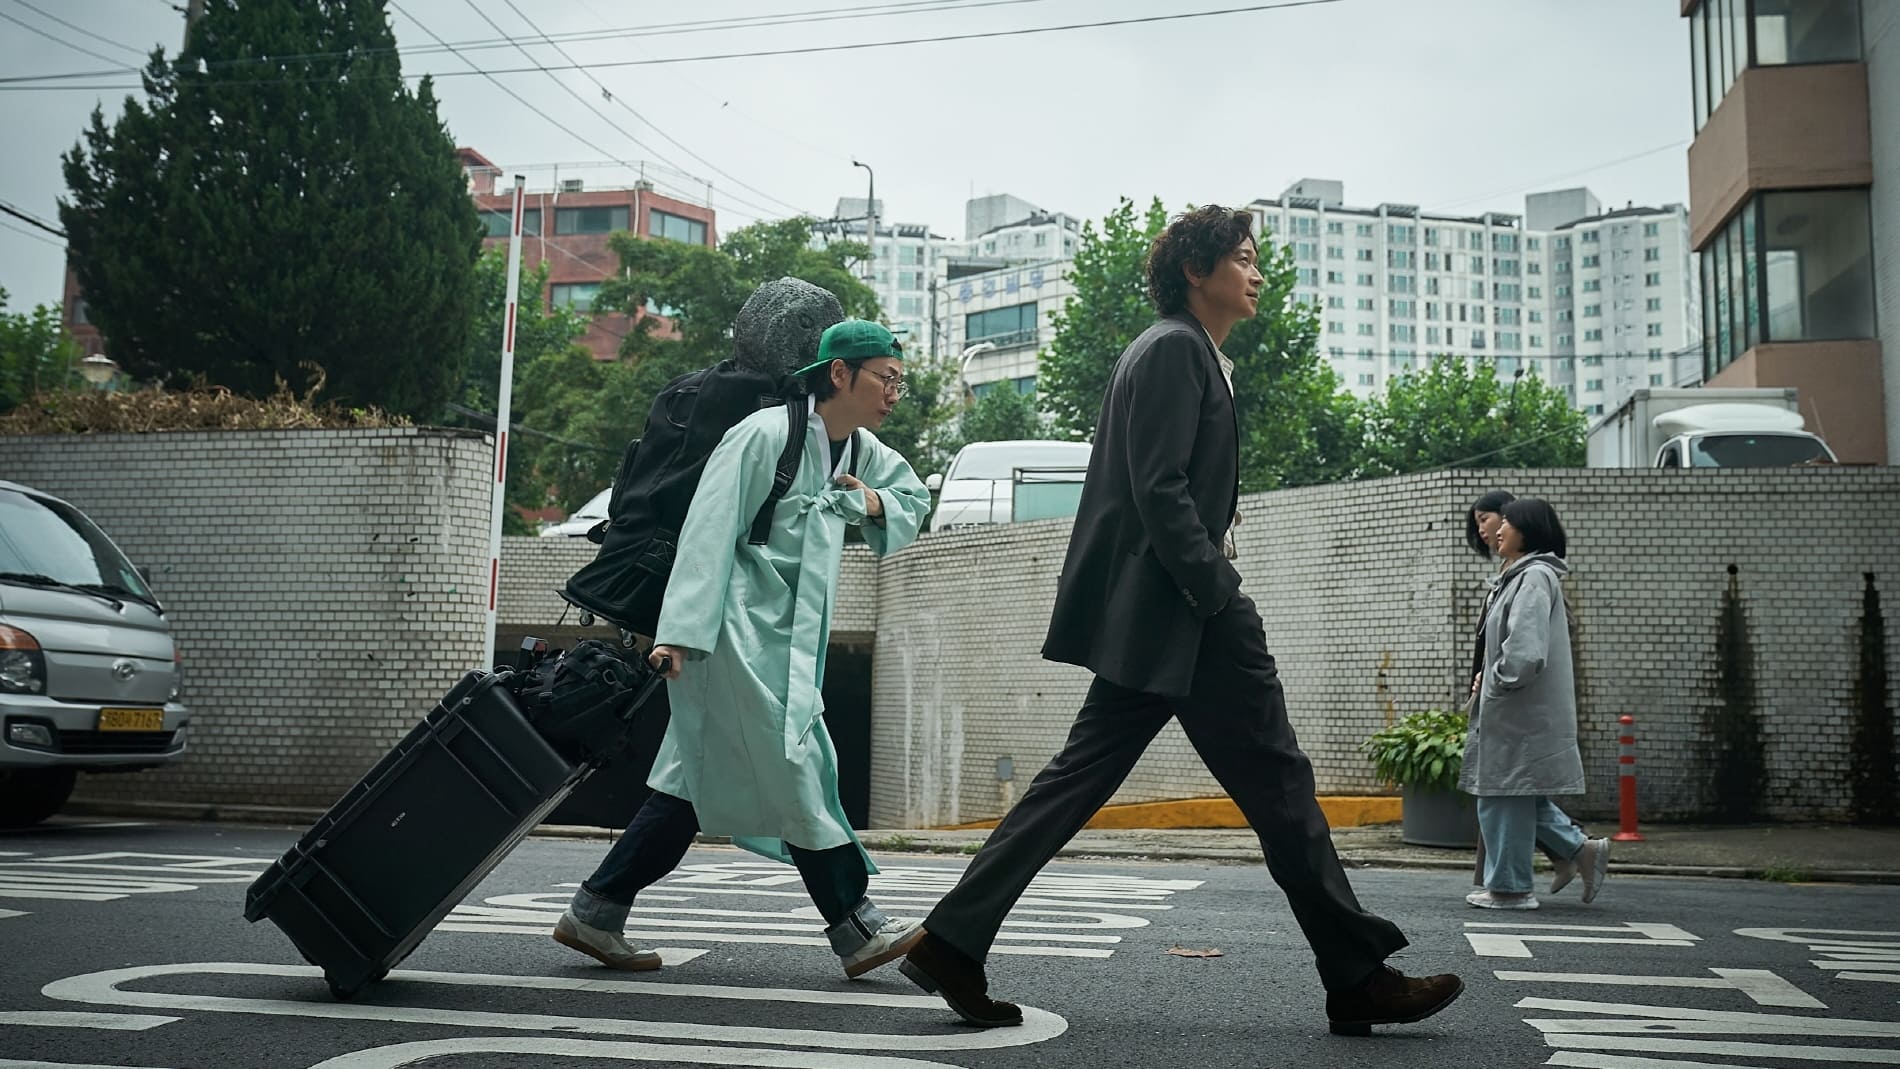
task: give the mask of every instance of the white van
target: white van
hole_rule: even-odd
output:
[[[179,656],[164,610],[141,573],[89,518],[66,502],[15,483],[0,481],[0,827],[26,827],[56,813],[65,804],[79,772],[123,772],[162,765],[184,757],[189,713],[180,700]]]
[[[1092,450],[1091,443],[1044,440],[1021,440],[973,443],[960,449],[946,475],[933,474],[926,479],[926,486],[940,495],[929,529],[936,531],[1074,514]],[[1025,506],[1018,512],[1017,501]]]

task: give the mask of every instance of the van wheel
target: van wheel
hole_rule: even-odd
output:
[[[21,828],[36,824],[58,812],[70,796],[76,780],[76,772],[69,768],[0,768],[0,828]]]

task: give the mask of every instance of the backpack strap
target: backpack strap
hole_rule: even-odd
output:
[[[858,469],[860,457],[860,432],[853,431],[850,443],[850,462],[847,472],[854,478],[858,476]]]
[[[785,403],[788,419],[788,440],[776,463],[772,487],[752,523],[748,540],[751,545],[763,546],[768,542],[771,523],[776,506],[790,489],[800,466],[806,434],[808,418],[801,398],[792,398]]]

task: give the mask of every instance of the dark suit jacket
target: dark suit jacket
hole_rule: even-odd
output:
[[[1238,591],[1241,577],[1219,548],[1237,505],[1238,437],[1233,399],[1205,331],[1185,312],[1152,325],[1122,353],[1106,390],[1096,429],[1094,447],[1059,586],[1043,656],[1049,660],[1085,666],[1112,683],[1150,693],[1181,697],[1190,691],[1205,620],[1222,610]]]

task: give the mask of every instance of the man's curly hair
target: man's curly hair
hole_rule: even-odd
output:
[[[1161,314],[1174,315],[1186,310],[1190,285],[1184,270],[1190,268],[1198,275],[1211,274],[1217,264],[1253,237],[1253,215],[1246,210],[1206,205],[1177,216],[1151,246],[1145,266],[1147,293]]]

